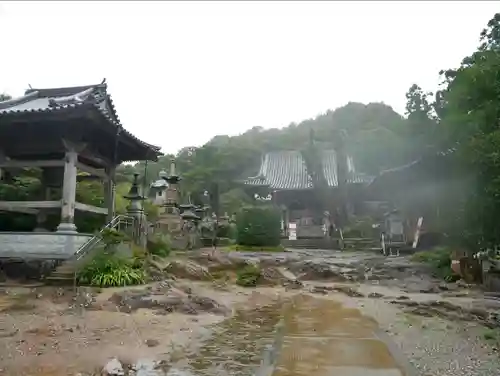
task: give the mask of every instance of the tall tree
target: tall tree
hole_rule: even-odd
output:
[[[415,146],[422,148],[428,148],[434,145],[436,130],[436,118],[431,100],[433,94],[430,92],[424,92],[422,88],[416,84],[413,84],[406,94],[407,101],[405,114],[408,120],[408,126],[410,133],[410,137],[414,137]]]
[[[475,182],[468,200],[467,211],[468,225],[466,229],[473,234],[476,243],[487,245],[500,245],[500,233],[497,228],[500,218],[500,136],[499,120],[500,116],[500,14],[496,14],[488,23],[486,28],[481,32],[479,48],[473,54],[463,59],[461,66],[457,69],[443,72],[444,80],[446,85],[443,91],[443,109],[445,115],[442,120],[444,136],[449,145],[454,145],[458,147],[457,157],[465,173],[474,174]]]

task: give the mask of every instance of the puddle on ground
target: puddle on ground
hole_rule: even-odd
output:
[[[404,372],[399,367],[386,345],[376,336],[377,324],[374,320],[361,314],[359,310],[351,308],[344,308],[340,303],[327,299],[322,299],[304,295],[295,297],[289,309],[285,312],[284,321],[284,338],[273,376],[333,376],[404,376]]]
[[[0,313],[2,312],[19,311],[23,311],[30,310],[34,308],[34,304],[29,302],[27,296],[19,295],[8,295],[0,295]]]
[[[215,326],[213,336],[203,344],[196,354],[187,355],[188,367],[190,373],[197,376],[242,376],[253,375],[256,367],[260,364],[264,347],[273,342],[275,327],[282,315],[281,307],[284,303],[277,303],[265,306],[249,311],[239,311],[231,318]]]
[[[277,324],[281,320],[282,345],[274,359],[276,366],[272,376],[373,376],[405,376],[385,344],[376,336],[377,324],[374,320],[361,314],[357,309],[345,308],[339,303],[331,300],[318,298],[307,295],[298,295],[288,302],[260,308],[254,311],[240,312],[234,317],[217,326],[215,335],[202,346],[201,350],[188,356],[189,374],[202,376],[220,376],[224,375],[247,376],[271,376],[258,367],[263,358],[264,348],[275,342]]]

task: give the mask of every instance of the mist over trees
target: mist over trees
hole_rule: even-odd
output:
[[[143,176],[147,185],[158,178],[161,169],[168,171],[172,157],[176,160],[178,170],[182,177],[182,189],[184,197],[189,193],[194,203],[201,203],[204,190],[210,190],[214,183],[219,183],[222,211],[232,211],[251,200],[238,182],[256,174],[263,154],[270,151],[283,150],[303,150],[308,145],[311,129],[314,133],[318,148],[332,148],[337,131],[345,131],[346,150],[353,156],[357,171],[373,175],[446,150],[453,150],[452,160],[460,174],[471,178],[474,182],[453,206],[446,220],[472,244],[499,244],[500,232],[495,229],[500,220],[500,14],[494,15],[479,36],[478,47],[463,59],[458,69],[444,69],[439,73],[443,83],[434,94],[414,83],[407,91],[405,115],[398,114],[388,105],[381,103],[364,104],[351,102],[344,106],[281,129],[264,129],[256,126],[238,136],[218,135],[201,147],[185,147],[176,155],[166,155],[155,163],[140,163],[120,166],[117,172],[118,183],[126,186],[135,172]],[[0,184],[0,200],[6,196],[29,197],[31,184],[36,184],[36,175],[31,174],[29,183],[17,184],[14,191],[11,183]],[[101,191],[80,188],[82,202],[100,200]],[[0,100],[9,99],[8,94],[0,94]]]

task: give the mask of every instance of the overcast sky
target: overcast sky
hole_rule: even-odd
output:
[[[480,31],[499,8],[497,1],[358,2],[297,1],[225,2],[103,2],[0,2],[0,25],[2,40],[0,70],[0,90],[15,96],[21,95],[29,84],[35,88],[84,85],[98,83],[105,77],[124,127],[145,141],[162,146],[164,152],[174,152],[185,146],[201,145],[217,134],[238,134],[254,126],[280,127],[309,118],[352,101],[382,101],[403,113],[406,91],[414,81],[430,91],[436,88],[439,70],[456,66],[477,45]]]

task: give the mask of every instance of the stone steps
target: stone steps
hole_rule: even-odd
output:
[[[50,275],[45,278],[45,282],[49,284],[62,285],[73,284],[75,275],[76,267],[73,261],[67,261],[56,267],[54,271]]]
[[[346,249],[367,250],[379,250],[381,249],[381,245],[379,240],[378,239],[368,238],[345,238],[343,241],[345,250]]]
[[[339,249],[338,242],[335,240],[321,238],[317,239],[299,239],[295,240],[283,239],[282,244],[285,248],[306,249]]]

